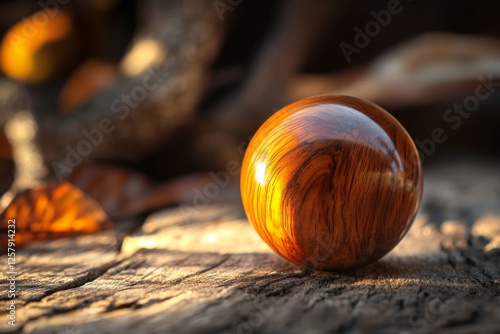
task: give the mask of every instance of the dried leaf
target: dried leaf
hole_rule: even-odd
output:
[[[61,114],[69,114],[82,105],[98,92],[111,84],[118,77],[118,68],[116,64],[95,59],[92,59],[85,62],[75,69],[67,80],[60,94],[58,103]]]
[[[35,241],[95,233],[111,227],[111,223],[106,214],[97,202],[79,189],[66,182],[51,184],[26,190],[17,194],[6,208],[0,215],[0,228],[2,245],[7,239],[8,220],[15,220],[16,231],[15,236],[15,244],[17,248]]]
[[[110,217],[116,218],[126,216],[122,212],[127,208],[134,205],[134,201],[136,201],[151,189],[152,185],[148,178],[141,174],[129,169],[109,165],[88,163],[79,166],[72,172],[67,181],[70,182],[92,196],[104,209]]]
[[[125,168],[107,165],[90,163],[78,166],[67,180],[95,198],[101,205],[111,218],[122,218],[141,213],[191,200],[193,196],[193,188],[204,186],[210,179],[206,174],[197,174],[181,177],[155,186],[147,177],[137,172]]]

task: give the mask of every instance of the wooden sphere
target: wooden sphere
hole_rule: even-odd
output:
[[[355,97],[335,95],[325,95],[301,100],[285,107],[270,117],[260,128],[249,143],[242,165],[241,186],[242,199],[247,216],[261,237],[274,251],[297,265],[320,270],[347,270],[357,268],[376,261],[393,249],[407,232],[419,208],[423,184],[421,164],[418,152],[411,138],[399,122],[382,108],[368,101]]]

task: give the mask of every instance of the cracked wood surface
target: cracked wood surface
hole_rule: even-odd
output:
[[[224,196],[198,208],[183,206],[152,213],[138,230],[131,232],[138,225],[134,222],[122,223],[113,230],[93,235],[36,244],[17,253],[17,327],[6,326],[7,286],[3,278],[0,285],[1,332],[14,331],[25,333],[112,333],[126,332],[147,333],[387,333],[499,333],[500,329],[500,175],[497,165],[490,163],[440,165],[427,168],[424,199],[421,212],[406,238],[383,260],[360,270],[343,274],[305,271],[278,257],[264,244],[244,217],[240,206],[235,205],[238,189],[224,189]]]

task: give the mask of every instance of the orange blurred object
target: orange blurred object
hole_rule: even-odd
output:
[[[73,23],[69,14],[60,9],[44,9],[22,20],[7,31],[0,45],[0,66],[3,72],[8,76],[19,81],[27,83],[39,83],[59,75],[75,58],[76,48]]]
[[[144,175],[130,169],[116,166],[94,163],[86,163],[75,168],[67,180],[93,197],[103,208],[112,219],[119,219],[184,202],[193,202],[193,189],[202,187],[213,180],[204,174],[192,174],[158,184],[154,184]]]
[[[69,176],[67,180],[93,197],[100,204],[111,218],[124,217],[141,212],[142,208],[141,204],[146,193],[150,191],[153,186],[149,179],[145,176],[139,173],[129,169],[115,166],[93,163],[86,163],[75,168]],[[130,212],[129,209],[138,208],[137,212]]]
[[[5,134],[2,128],[0,128],[0,196],[6,191],[10,188],[14,180],[15,166],[13,160],[13,154],[12,147]]]
[[[3,129],[0,128],[0,159],[5,160],[12,160],[13,154],[11,145],[4,133]]]
[[[7,239],[8,221],[15,220],[15,246],[19,247],[36,241],[94,233],[112,227],[107,215],[97,202],[79,189],[66,182],[62,183],[51,184],[26,190],[16,195],[0,215],[0,227],[1,235],[0,240],[3,245]]]
[[[103,61],[94,59],[92,59],[85,62],[72,72],[59,96],[59,100],[58,103],[60,112],[64,114],[68,114],[86,102],[91,97],[114,81],[118,74],[118,67],[113,63]]]

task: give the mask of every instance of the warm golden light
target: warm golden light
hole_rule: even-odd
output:
[[[139,74],[146,69],[163,61],[166,56],[166,52],[162,48],[162,47],[157,41],[150,39],[145,39],[135,43],[131,50],[128,53],[123,60],[121,66],[123,73],[130,76],[134,76]]]
[[[263,185],[265,183],[265,179],[266,167],[265,163],[260,162],[256,164],[256,173],[255,178],[256,176],[256,181],[261,185]]]
[[[46,80],[55,70],[58,65],[58,60],[52,52],[50,45],[69,38],[73,28],[71,18],[67,13],[62,10],[52,10],[46,9],[36,13],[13,26],[5,35],[0,46],[0,65],[2,70],[7,76],[20,81],[34,83]],[[45,21],[38,19],[44,17]]]
[[[17,194],[6,208],[0,215],[0,229],[6,230],[6,225],[9,220],[16,219],[16,246],[23,246],[32,242],[49,239],[95,233],[112,226],[105,212],[94,199],[69,183],[65,182],[60,184],[51,184],[41,187],[35,187]],[[0,238],[0,243],[4,242],[4,238]]]

